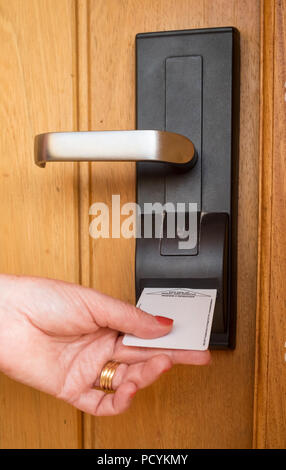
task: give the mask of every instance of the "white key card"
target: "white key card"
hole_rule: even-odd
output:
[[[142,339],[126,333],[123,339],[123,344],[129,346],[134,346],[156,348],[181,349],[190,350],[204,350],[208,349],[216,297],[216,289],[165,288],[164,288],[144,288],[136,306],[149,314],[165,316],[174,319],[172,331],[168,334],[162,337],[153,339]]]

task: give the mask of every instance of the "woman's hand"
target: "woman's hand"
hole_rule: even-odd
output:
[[[144,338],[155,338],[166,334],[172,329],[172,320],[150,315],[132,306],[99,293],[94,290],[59,281],[46,279],[0,275],[0,370],[14,379],[48,393],[66,401],[83,411],[97,416],[117,414],[127,410],[136,391],[151,384],[164,372],[177,363],[206,365],[210,359],[209,351],[202,352],[129,347],[122,344],[122,331]],[[93,389],[93,385],[99,385],[99,379],[102,368],[111,359],[121,362],[115,373],[112,384],[115,394],[109,394]]]

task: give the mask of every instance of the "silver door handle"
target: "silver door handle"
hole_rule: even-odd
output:
[[[154,130],[133,130],[131,131],[99,131],[77,132],[55,132],[42,134],[35,136],[35,163],[41,167],[45,167],[46,162],[83,161],[124,161],[147,162],[163,162],[181,165],[195,163],[195,151],[193,143],[185,136],[171,132]]]

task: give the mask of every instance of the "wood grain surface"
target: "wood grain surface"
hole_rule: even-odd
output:
[[[0,0],[0,42],[1,46],[0,65],[1,74],[0,85],[0,121],[1,125],[0,148],[0,201],[1,219],[0,242],[1,249],[0,272],[52,277],[75,282],[79,280],[77,166],[70,164],[49,166],[44,170],[36,167],[33,161],[33,140],[35,134],[53,130],[76,130],[76,114],[75,77],[76,70],[75,49],[75,16],[74,3],[69,0]],[[52,448],[79,447],[81,439],[79,413],[73,408],[44,394],[14,382],[0,375],[0,448]]]
[[[269,325],[270,299],[271,243],[272,221],[272,178],[273,156],[273,131],[274,107],[273,84],[274,49],[274,16],[275,4],[270,0],[266,0],[261,11],[261,58],[260,127],[260,146],[259,169],[259,222],[258,245],[258,269],[257,292],[257,322],[255,386],[254,426],[253,443],[254,447],[264,448],[265,444],[267,401],[268,339]]]
[[[262,21],[263,28],[262,71],[261,139],[260,162],[260,192],[259,243],[259,271],[257,322],[256,387],[254,430],[254,446],[261,448],[286,448],[286,405],[285,401],[286,389],[286,319],[285,315],[286,299],[284,282],[286,274],[286,178],[285,174],[286,162],[286,47],[286,0],[273,2],[265,0]]]
[[[225,0],[143,0],[139,2],[134,0],[90,0],[88,4],[89,51],[88,55],[89,127],[94,130],[131,129],[135,127],[135,34],[141,32],[221,26],[237,26],[241,35],[241,97],[239,183],[238,262],[238,316],[237,349],[233,352],[214,351],[212,364],[204,368],[177,366],[151,387],[138,393],[130,410],[123,415],[112,418],[96,418],[84,415],[84,446],[88,448],[126,448],[251,447],[252,443],[256,287],[258,188],[259,112],[259,98],[260,2],[252,0],[235,1]],[[122,239],[100,239],[91,241],[90,278],[92,286],[106,293],[134,303],[134,242]],[[112,194],[120,194],[122,203],[135,200],[135,170],[132,164],[114,165],[99,163],[92,165],[90,176],[90,202],[102,201],[110,205]]]

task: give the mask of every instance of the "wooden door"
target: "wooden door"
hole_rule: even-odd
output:
[[[284,343],[286,339],[283,312],[285,301],[282,286],[285,275],[285,221],[279,215],[285,208],[285,186],[284,181],[285,155],[285,50],[284,1],[234,0],[76,0],[0,0],[1,88],[0,118],[1,126],[0,173],[1,243],[0,272],[38,275],[78,282],[129,302],[134,302],[134,242],[123,238],[94,240],[89,237],[89,205],[97,200],[111,205],[112,194],[120,194],[122,203],[135,200],[135,167],[129,163],[114,167],[107,164],[54,164],[43,170],[33,165],[33,138],[36,133],[50,131],[131,129],[135,127],[135,34],[141,32],[223,26],[236,26],[241,33],[241,89],[238,242],[238,297],[237,346],[235,351],[215,351],[210,366],[203,368],[176,366],[155,384],[137,395],[130,410],[120,417],[94,418],[44,394],[0,376],[0,448],[69,448],[237,448],[285,446],[285,380]],[[274,261],[277,257],[281,260],[279,267]]]

